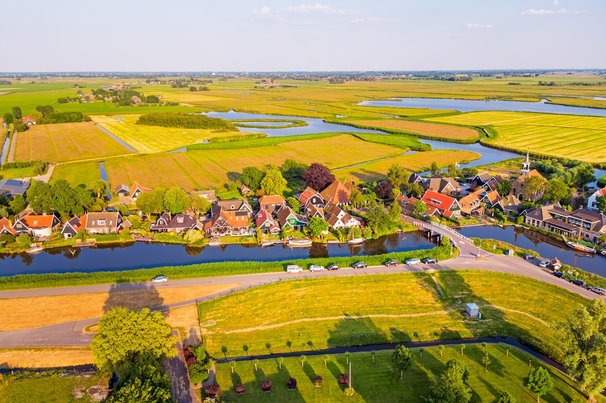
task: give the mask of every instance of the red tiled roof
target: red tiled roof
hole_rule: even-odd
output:
[[[348,204],[350,198],[352,187],[351,183],[344,184],[336,179],[325,189],[320,193],[324,200],[329,201],[336,204]]]
[[[153,189],[142,186],[135,181],[132,185],[129,191],[129,195],[132,197],[137,189],[138,189],[142,192],[152,191],[151,190]]]
[[[4,232],[7,232],[13,235],[16,235],[17,233],[12,226],[11,222],[6,218],[1,218],[0,221],[0,234]]]
[[[300,194],[299,199],[301,206],[305,206],[310,198],[319,193],[310,187],[308,187]]]
[[[32,229],[43,228],[52,228],[55,216],[50,214],[46,214],[44,215],[26,215],[20,218],[20,222],[21,221],[28,227]]]
[[[22,118],[22,122],[25,123],[34,123],[35,125],[36,121],[36,120],[29,116],[26,116]]]
[[[447,217],[450,217],[452,213],[450,210],[455,203],[456,203],[456,199],[441,193],[436,192],[432,190],[427,190],[423,196],[421,200],[428,206],[439,210],[441,214]]]
[[[282,196],[278,195],[266,195],[261,197],[260,196],[259,203],[260,205],[275,204],[284,204],[285,200]]]

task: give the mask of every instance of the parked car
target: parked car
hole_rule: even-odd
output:
[[[159,283],[166,282],[168,281],[168,277],[164,275],[159,275],[155,277],[151,280],[152,282],[153,283]]]
[[[526,260],[531,261],[529,260],[534,260],[535,258],[534,256],[529,254],[526,254],[522,257]]]
[[[571,283],[581,287],[585,287],[586,285],[586,283],[582,280],[577,279],[573,279],[572,278]]]
[[[354,269],[366,268],[367,266],[368,265],[364,262],[360,261],[355,263],[350,266]]]
[[[326,270],[323,266],[314,264],[313,264],[309,266],[309,271],[313,272],[317,272]]]
[[[437,259],[428,257],[421,260],[422,263],[427,264],[437,264]]]
[[[410,258],[412,259],[407,259],[405,262],[405,264],[410,265],[414,265],[419,264],[422,262],[417,258]]]
[[[598,287],[589,287],[589,290],[597,294],[602,295],[606,295],[606,289],[605,289]]]
[[[563,278],[564,274],[563,272],[559,271],[555,271],[554,270],[553,275],[559,278]]]
[[[335,270],[339,270],[340,268],[340,266],[336,264],[329,264],[331,265],[327,266],[327,270],[331,270],[329,271]]]
[[[385,266],[387,267],[396,266],[398,265],[398,262],[394,259],[390,259],[385,262]]]
[[[287,265],[286,272],[289,273],[299,273],[303,271],[303,270],[300,266],[296,265]]]
[[[538,266],[543,268],[547,268],[549,264],[549,263],[550,262],[546,261],[543,260],[538,263]]]

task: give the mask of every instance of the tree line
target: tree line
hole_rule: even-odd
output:
[[[156,113],[151,113],[140,116],[136,124],[145,125],[194,129],[207,129],[221,131],[239,131],[230,121],[218,118],[214,118],[203,115],[197,115],[182,113],[177,113],[160,112]]]

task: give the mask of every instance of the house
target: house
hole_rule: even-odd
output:
[[[179,233],[198,228],[198,221],[194,216],[181,213],[171,217],[170,213],[164,212],[150,227],[150,231],[161,232],[166,232]]]
[[[25,125],[29,126],[32,125],[36,125],[37,121],[33,118],[29,116],[24,116],[26,117],[22,117],[22,121]]]
[[[129,189],[129,196],[134,202],[141,193],[151,191],[152,189],[145,187],[141,186],[138,182],[134,182],[132,186]]]
[[[320,194],[326,203],[333,203],[338,206],[348,205],[350,201],[351,192],[354,186],[353,183],[349,182],[343,183],[335,179],[328,187],[323,190]]]
[[[487,207],[491,208],[493,207],[499,202],[500,198],[498,191],[494,190],[488,190],[484,195],[482,199],[482,201]]]
[[[308,187],[299,195],[298,200],[302,210],[306,211],[310,205],[314,205],[316,207],[322,207],[325,205],[325,201],[319,192],[316,191],[310,187]]]
[[[310,219],[314,217],[316,217],[324,219],[324,207],[316,207],[315,205],[311,204],[310,204],[307,209],[306,211],[307,215]]]
[[[136,96],[132,96],[130,100],[132,104],[141,104],[142,102],[141,98],[135,95]]]
[[[255,215],[255,222],[256,226],[262,233],[267,234],[276,234],[280,232],[280,227],[278,222],[272,217],[271,213],[264,209],[262,209]]]
[[[462,198],[458,201],[462,214],[469,216],[479,216],[484,215],[485,205],[482,201],[486,194],[485,188],[480,187],[471,193]]]
[[[539,177],[546,182],[546,180],[536,169],[532,169],[528,173],[524,173],[517,178],[512,181],[512,189],[511,193],[515,195],[521,201],[525,200],[525,190],[524,188],[526,179],[533,177]],[[540,192],[532,197],[530,201],[536,202],[544,195]]]
[[[490,174],[488,172],[484,172],[479,174],[478,174],[474,177],[471,179],[470,184],[472,188],[474,188],[483,187],[491,178]]]
[[[84,227],[89,234],[105,234],[118,233],[121,229],[130,227],[130,222],[122,218],[119,212],[105,212],[90,212],[86,214],[86,218],[84,223]]]
[[[200,197],[207,199],[208,201],[212,203],[216,201],[217,199],[216,195],[216,191],[213,189],[209,189],[211,190],[204,190],[196,192],[196,194]]]
[[[554,270],[560,270],[562,266],[562,264],[558,258],[556,257],[549,262],[550,267]]]
[[[115,189],[115,194],[120,197],[130,197],[130,188],[129,186],[124,184],[119,184]]]
[[[448,177],[433,176],[428,179],[422,184],[425,190],[430,190],[448,195],[452,195],[461,193],[461,186],[456,179]]]
[[[6,234],[15,236],[17,235],[17,231],[13,228],[13,226],[9,220],[7,218],[3,217],[4,218],[0,218],[0,235],[6,235]]]
[[[238,199],[217,201],[211,210],[211,219],[204,224],[204,230],[208,235],[213,237],[230,235],[239,236],[250,234],[250,228],[249,221],[252,215],[252,209],[246,201]]]
[[[592,210],[596,210],[599,211],[598,207],[597,206],[597,198],[600,197],[606,197],[606,187],[601,189],[600,189],[593,193],[588,199],[587,204],[587,208]]]
[[[75,236],[82,230],[85,229],[86,223],[86,215],[83,215],[79,217],[77,216],[72,218],[65,223],[62,229],[61,233],[65,239],[73,238]]]
[[[408,181],[408,183],[413,184],[418,184],[422,185],[425,181],[426,179],[416,173],[412,173],[409,178]]]
[[[498,184],[504,181],[503,177],[499,175],[490,178],[483,186],[487,191],[495,191],[497,188]]]
[[[427,190],[421,199],[427,206],[429,215],[433,215],[437,214],[449,218],[460,218],[461,214],[461,208],[457,200],[450,196],[431,190]]]
[[[399,195],[396,197],[396,201],[400,206],[402,210],[402,213],[406,215],[411,216],[415,214],[414,208],[415,208],[416,203],[421,202],[421,200],[417,198],[413,197],[408,197],[403,195]]]
[[[279,195],[267,195],[259,198],[259,204],[261,210],[265,210],[271,214],[279,208],[286,203],[284,198]]]
[[[17,233],[27,233],[38,239],[50,237],[53,230],[57,228],[60,224],[60,220],[55,215],[51,214],[36,215],[29,213],[17,218],[13,226]]]
[[[597,242],[600,237],[606,233],[606,215],[599,212],[582,208],[572,211],[568,211],[557,204],[553,204],[530,210],[526,214],[525,223],[567,237],[586,240],[584,241]]]
[[[502,198],[501,198],[497,204],[494,207],[499,209],[509,216],[514,216],[520,213],[521,203],[519,199],[515,195],[511,194],[507,196]]]
[[[242,196],[246,197],[247,195],[251,193],[251,189],[247,186],[243,184],[242,184],[240,188],[240,192]]]
[[[307,220],[305,216],[299,214],[295,214],[291,208],[287,205],[283,205],[277,212],[277,216],[278,222],[282,230],[283,229],[302,230],[307,224]]]
[[[17,195],[23,196],[26,192],[30,185],[30,181],[24,181],[13,179],[7,179],[3,180],[0,180],[0,196],[4,196],[13,197]]]
[[[335,229],[347,228],[356,227],[360,227],[362,224],[361,220],[356,217],[351,216],[351,215],[340,208],[340,207],[333,203],[328,203],[325,208],[325,218],[330,228]]]

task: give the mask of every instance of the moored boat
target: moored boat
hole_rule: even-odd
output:
[[[35,254],[39,253],[43,251],[43,247],[40,246],[35,244],[32,244],[26,251],[26,253],[31,254]]]
[[[571,241],[566,241],[566,245],[573,249],[587,253],[596,253],[595,249],[580,243]]]
[[[354,238],[350,240],[349,239],[348,244],[356,245],[364,243],[364,238]]]
[[[291,247],[311,247],[312,245],[312,241],[307,239],[291,239],[288,241],[288,245]]]

